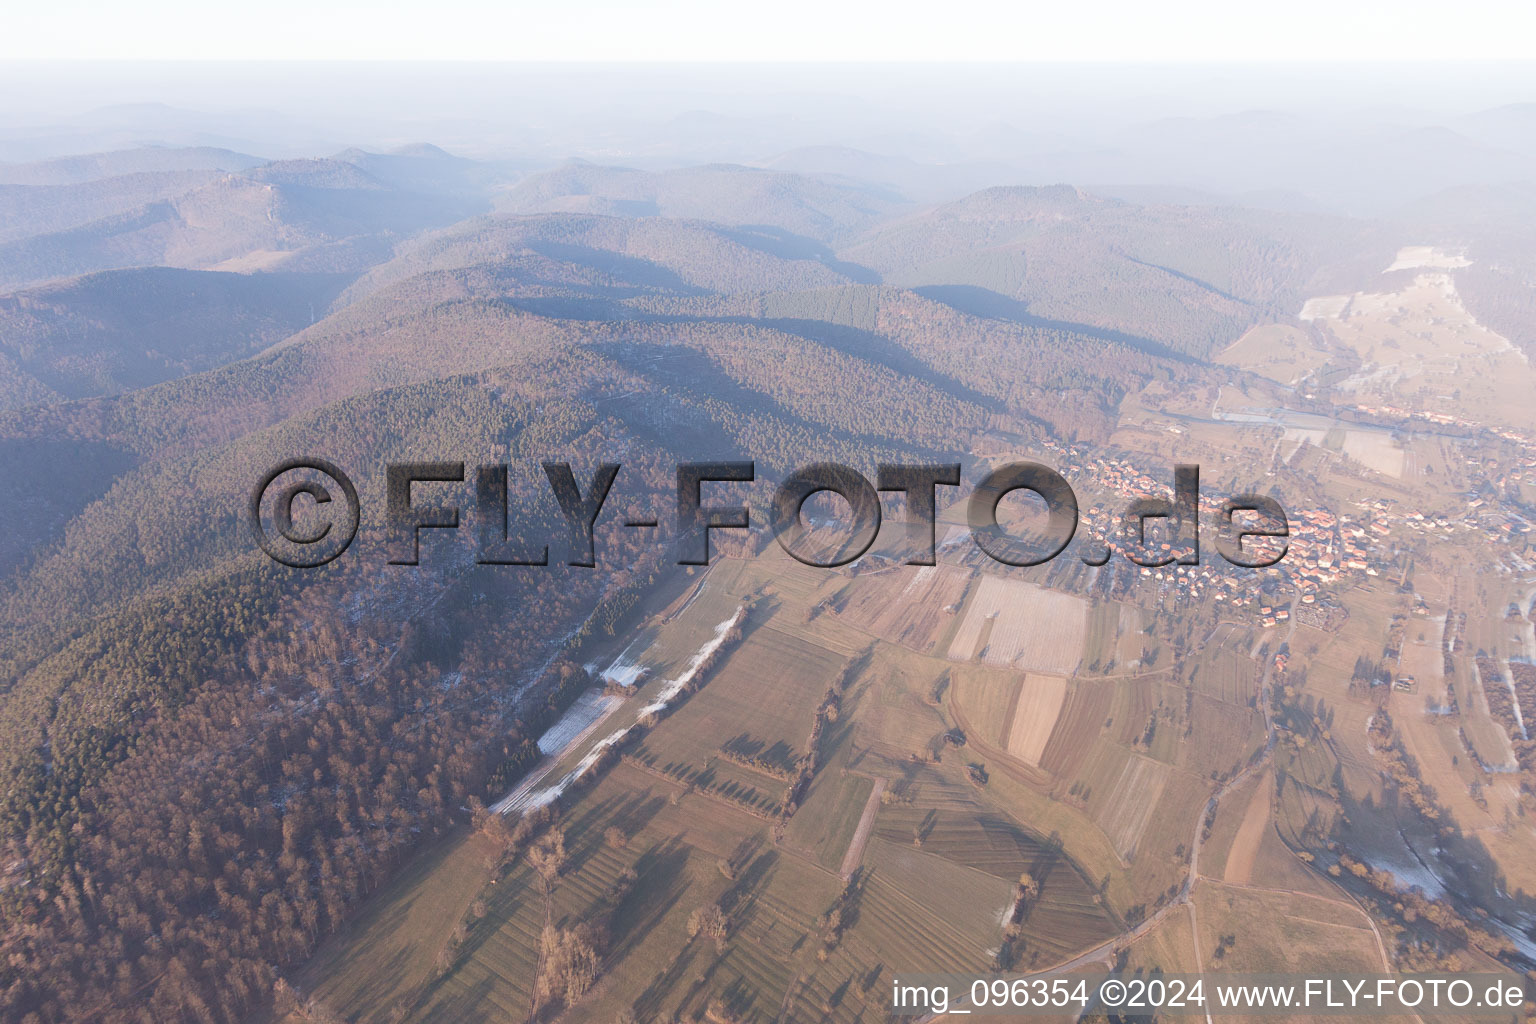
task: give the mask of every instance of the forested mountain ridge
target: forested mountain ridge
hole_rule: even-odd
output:
[[[360,270],[388,256],[395,241],[425,228],[454,221],[472,211],[460,200],[398,193],[369,183],[365,187],[339,188],[309,184],[270,184],[239,176],[229,176],[199,188],[61,231],[16,240],[0,245],[0,284],[14,286],[97,270],[150,265],[174,266],[189,269],[274,269],[343,272]]]
[[[1069,186],[993,188],[877,228],[840,251],[840,257],[878,271],[888,283],[926,290],[960,307],[986,315],[1083,327],[1145,339],[1201,359],[1262,315],[1292,315],[1330,262],[1359,249],[1370,235],[1369,226],[1343,220],[1207,207],[1144,206],[1098,197]]]
[[[73,184],[138,174],[196,171],[237,172],[260,166],[266,162],[263,158],[216,147],[147,147],[78,155],[28,163],[0,163],[0,184],[37,186]]]
[[[101,270],[156,265],[206,269],[358,272],[390,257],[393,245],[428,228],[446,225],[488,209],[491,194],[513,174],[496,166],[459,160],[439,151],[411,149],[387,155],[352,150],[330,159],[266,161],[183,150],[147,151],[144,160],[103,160],[78,168],[14,168],[13,177],[45,183],[0,184],[0,287],[14,287]],[[168,168],[94,177],[90,168],[112,170],[139,166]]]
[[[153,267],[101,272],[51,285],[0,296],[0,350],[16,368],[40,386],[62,397],[78,398],[139,388],[249,356],[291,334],[323,315],[347,280],[340,276],[282,274],[248,275]],[[27,393],[0,384],[0,405],[18,406],[38,402]]]
[[[403,247],[395,258],[369,271],[346,294],[352,302],[374,290],[433,272],[484,268],[524,295],[546,285],[549,294],[576,293],[617,297],[649,291],[685,293],[798,290],[822,287],[870,276],[861,268],[840,266],[829,250],[799,238],[787,242],[769,234],[701,220],[648,217],[635,219],[594,214],[538,214],[480,218],[428,235]]]
[[[770,225],[799,236],[834,245],[891,213],[911,206],[904,198],[886,188],[855,182],[726,164],[719,164],[662,172],[573,164],[523,180],[498,199],[497,212],[520,213],[548,212],[601,213],[637,217],[655,216],[708,220],[727,225]]]
[[[219,180],[224,175],[214,170],[178,170],[174,171],[133,173],[104,180],[91,179],[57,184],[0,184],[0,243],[10,243],[32,237],[70,231],[100,220],[121,216],[149,204],[175,198]]]

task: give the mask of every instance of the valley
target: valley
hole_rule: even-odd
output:
[[[1320,959],[1364,971],[1533,968],[1536,667],[1531,338],[1498,328],[1521,308],[1488,283],[1503,239],[1351,217],[1121,200],[1079,186],[1001,186],[923,203],[861,180],[719,163],[658,171],[577,163],[536,172],[416,149],[275,162],[205,151],[10,171],[16,189],[91,188],[90,221],[49,219],[53,192],[32,194],[0,243],[0,458],[27,484],[3,497],[17,525],[0,550],[0,856],[6,952],[0,1007],[27,1022],[75,1020],[132,1003],[166,1021],[199,1002],[211,1020],[860,1022],[881,1018],[897,972],[1297,970]],[[963,464],[963,486],[941,489],[935,566],[909,564],[896,501],[872,550],[838,570],[797,563],[762,528],[775,482],[814,461]],[[362,526],[353,549],[321,571],[286,571],[261,556],[242,517],[252,480],[293,454],[324,455],[359,481]],[[552,545],[548,567],[477,564],[472,485],[428,492],[465,510],[463,529],[423,538],[420,566],[390,565],[384,466],[448,458],[507,466],[508,545]],[[968,532],[963,498],[986,471],[1025,459],[1068,479],[1082,511],[1075,541],[1050,563],[1012,569],[984,555]],[[747,458],[758,478],[727,492],[759,528],[715,531],[710,566],[677,565],[671,517],[677,463]],[[571,565],[541,460],[625,465],[597,526],[598,567]],[[1174,562],[1174,537],[1150,530],[1164,565],[1135,563],[1119,516],[1133,501],[1173,497],[1174,465],[1200,465],[1200,562]],[[1288,513],[1285,558],[1246,569],[1217,554],[1222,502],[1242,494],[1272,495]]]

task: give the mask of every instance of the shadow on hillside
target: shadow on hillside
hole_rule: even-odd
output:
[[[682,295],[708,295],[708,290],[690,284],[670,268],[645,259],[587,246],[543,240],[529,242],[529,247],[535,252],[550,259],[589,268],[611,276],[625,283],[648,289],[658,289]]]
[[[741,245],[786,260],[809,260],[818,262],[859,284],[880,284],[882,279],[877,271],[859,264],[840,260],[829,246],[810,238],[794,234],[784,229],[768,225],[743,225],[734,229],[722,229],[721,233]]]
[[[0,539],[0,577],[20,568],[45,547],[62,536],[67,523],[110,489],[117,479],[137,466],[140,460],[130,451],[105,442],[63,441],[36,439],[16,439],[0,443],[0,469],[9,485],[0,504],[8,528]],[[60,467],[68,467],[68,472],[59,472]]]
[[[1024,327],[1069,332],[1128,346],[1148,354],[1182,363],[1194,363],[1190,357],[1154,340],[1110,329],[1082,323],[1049,319],[1029,313],[1027,304],[986,288],[969,285],[927,285],[911,289],[918,294],[969,315],[1010,322]]]

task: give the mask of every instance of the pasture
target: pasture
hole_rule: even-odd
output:
[[[1365,914],[1344,900],[1230,887],[1218,883],[1202,884],[1195,892],[1201,954],[1207,970],[1239,972],[1306,971],[1326,962],[1330,972],[1379,972],[1386,968]],[[1218,958],[1215,954],[1221,935],[1236,935],[1236,941]]]

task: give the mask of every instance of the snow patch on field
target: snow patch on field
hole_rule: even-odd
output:
[[[732,616],[718,625],[712,638],[701,647],[691,660],[681,675],[669,681],[653,701],[642,710],[641,715],[659,712],[666,709],[681,691],[695,678],[705,661],[722,646],[729,631],[741,622],[745,613],[745,606],[740,606]]]
[[[628,688],[633,686],[639,681],[646,671],[638,660],[631,660],[630,656],[633,648],[642,641],[638,638],[628,645],[599,676],[606,683],[611,683]]]
[[[541,753],[547,756],[563,750],[620,702],[618,697],[606,696],[599,691],[591,690],[580,695],[575,702],[558,721],[539,738],[537,745]]]
[[[528,794],[522,804],[507,809],[515,809],[524,812],[548,805],[561,795],[573,784],[581,779],[592,767],[606,750],[621,741],[630,730],[626,727],[617,731],[600,741],[582,758],[580,762],[555,785]]]
[[[576,765],[553,785],[539,788],[558,763],[588,738],[624,701],[593,689],[581,696],[559,721],[539,738],[538,747],[546,757],[505,797],[490,808],[498,814],[523,813],[550,804],[587,773],[605,752],[623,739],[632,727],[619,729],[595,743]],[[653,702],[641,711],[642,715],[663,710],[697,675],[706,660],[722,646],[728,633],[745,618],[745,606],[740,606],[732,616],[717,626],[712,637],[693,657],[681,675],[666,684]]]
[[[557,785],[555,793],[537,789],[563,756],[571,752],[597,730],[622,702],[619,698],[602,695],[601,691],[591,690],[581,696],[559,721],[540,737],[537,744],[543,757],[540,763],[504,798],[491,806],[490,810],[499,814],[524,811],[550,802],[578,775],[570,774]],[[593,748],[597,753],[616,740],[611,735]],[[595,757],[590,753],[577,768],[583,772]]]

